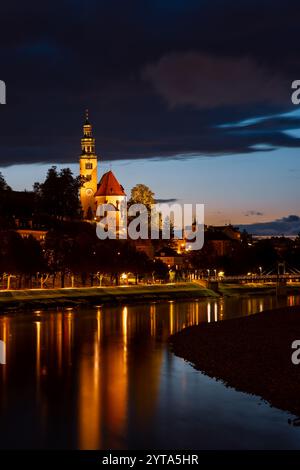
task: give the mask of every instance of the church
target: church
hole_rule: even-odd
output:
[[[89,120],[88,111],[86,111],[85,121],[83,127],[83,136],[81,140],[80,171],[80,176],[84,177],[84,183],[80,190],[80,198],[83,214],[83,218],[90,220],[94,219],[96,215],[97,207],[102,204],[112,204],[117,212],[122,203],[126,203],[126,194],[123,187],[118,181],[113,172],[109,171],[103,174],[98,184],[98,160],[95,148],[95,139],[92,132],[92,126]]]

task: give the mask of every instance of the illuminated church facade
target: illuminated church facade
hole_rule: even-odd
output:
[[[96,215],[97,207],[102,204],[110,204],[114,206],[116,212],[118,213],[120,207],[122,207],[122,203],[126,203],[126,194],[123,187],[118,181],[113,172],[109,171],[103,174],[98,184],[98,160],[95,147],[95,138],[93,137],[92,126],[89,119],[87,110],[85,120],[83,127],[83,136],[81,139],[80,174],[84,179],[84,183],[80,189],[80,198],[84,219],[94,219]]]

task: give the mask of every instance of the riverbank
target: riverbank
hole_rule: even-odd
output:
[[[239,296],[243,295],[247,296],[262,295],[276,295],[277,292],[281,295],[300,295],[300,284],[298,283],[291,284],[289,283],[277,289],[275,283],[264,283],[266,284],[256,283],[239,284],[229,283],[220,283],[219,285],[218,292],[223,296]]]
[[[277,287],[275,282],[264,283],[256,282],[239,283],[218,281],[212,281],[210,286],[215,292],[224,297],[229,297],[252,296],[259,295],[257,296],[268,295],[300,295],[300,283],[294,282],[292,283],[288,282],[287,284],[281,285]],[[207,285],[207,281],[203,280],[196,280],[193,282],[203,287]]]
[[[260,396],[274,406],[300,416],[300,365],[294,365],[291,360],[292,350],[291,345],[294,340],[300,339],[300,306],[294,306],[265,312],[242,318],[228,320],[189,327],[170,337],[171,348],[175,354],[192,363],[195,367],[209,376],[222,380],[225,384],[241,391]]]
[[[182,300],[187,300],[210,297],[218,297],[217,293],[193,283],[179,283],[177,284],[151,285],[108,287],[50,289],[18,290],[0,291],[0,307],[3,310],[12,310],[38,308],[50,308],[62,306],[69,307],[73,306],[88,305],[112,304],[113,305],[125,303],[143,303],[151,301]]]
[[[165,301],[172,300],[176,301],[185,300],[191,300],[211,297],[216,298],[221,296],[230,297],[245,297],[259,295],[276,295],[276,287],[265,285],[240,285],[222,284],[217,292],[209,289],[197,282],[151,285],[139,285],[111,287],[63,288],[65,289],[39,289],[17,290],[4,290],[0,291],[0,307],[3,310],[13,310],[39,308],[45,308],[68,307],[94,305],[115,305],[127,303],[143,303],[151,301]],[[285,294],[294,295],[300,294],[300,286],[289,286]]]

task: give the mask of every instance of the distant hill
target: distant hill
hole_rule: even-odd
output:
[[[283,235],[288,236],[297,236],[300,232],[300,217],[297,215],[291,215],[269,222],[264,222],[251,224],[239,225],[240,231],[245,230],[249,233],[254,235],[267,236],[272,236],[270,235],[279,236]]]

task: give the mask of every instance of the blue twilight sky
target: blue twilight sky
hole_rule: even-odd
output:
[[[230,222],[236,224],[248,224],[279,219],[290,214],[300,214],[299,206],[300,196],[300,162],[298,149],[279,149],[269,152],[256,152],[249,155],[230,155],[214,157],[194,157],[181,159],[155,160],[137,160],[115,161],[112,164],[99,160],[99,178],[103,172],[112,169],[128,194],[133,186],[137,183],[143,183],[149,186],[155,193],[156,197],[161,199],[176,198],[180,202],[197,202],[205,204],[205,219],[207,224],[224,224]],[[50,164],[34,164],[32,165],[18,165],[2,168],[3,173],[11,186],[18,190],[31,189],[34,182],[43,180]],[[78,163],[69,165],[74,173],[78,175]]]
[[[0,80],[4,80],[7,88],[7,104],[0,107],[0,167],[13,189],[31,189],[34,181],[42,181],[50,165],[70,166],[77,175],[84,110],[89,107],[100,164],[99,178],[111,166],[128,193],[137,182],[149,185],[159,199],[177,199],[181,202],[200,202],[206,205],[206,223],[211,224],[232,223],[255,227],[266,233],[271,229],[290,234],[300,231],[299,185],[300,109],[291,103],[292,82],[300,79],[299,0],[87,0],[83,2],[64,0],[47,2],[10,0],[1,4],[0,52],[1,70]]]

